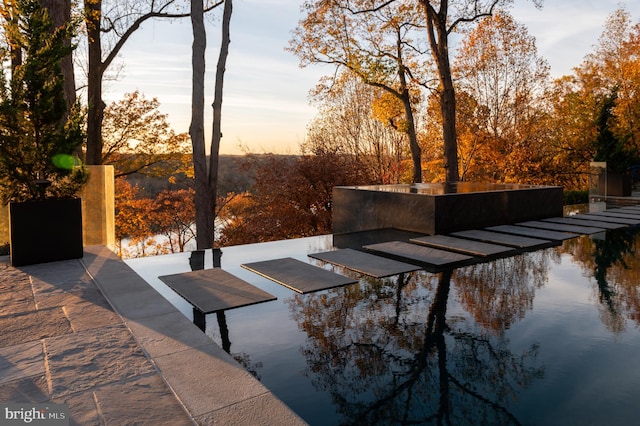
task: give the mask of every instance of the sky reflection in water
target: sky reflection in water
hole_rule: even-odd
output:
[[[223,248],[222,268],[278,297],[276,301],[225,312],[232,355],[305,420],[314,425],[355,424],[545,424],[628,424],[636,421],[640,396],[640,264],[638,228],[564,241],[564,245],[438,273],[422,271],[381,279],[368,278],[337,267],[323,267],[361,280],[357,285],[301,295],[242,268],[239,264],[289,256],[321,266],[306,255],[331,249],[334,240],[329,236]],[[126,261],[189,318],[193,318],[190,305],[166,288],[156,276],[189,271],[189,253]],[[207,334],[223,346],[216,315],[208,315]],[[206,267],[211,267],[211,256],[207,252]]]

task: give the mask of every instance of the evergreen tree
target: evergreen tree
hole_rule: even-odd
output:
[[[37,0],[16,0],[13,19],[3,23],[7,46],[22,51],[23,62],[9,71],[3,70],[0,79],[0,192],[4,202],[49,197],[72,197],[86,180],[86,173],[75,154],[84,141],[83,120],[78,105],[69,111],[64,95],[64,80],[61,70],[61,60],[76,48],[65,43],[74,34],[74,27],[70,24],[53,29],[48,13]]]

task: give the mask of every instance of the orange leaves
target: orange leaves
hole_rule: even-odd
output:
[[[247,193],[237,195],[225,205],[220,214],[224,227],[220,241],[222,245],[241,244],[331,233],[331,203],[332,187],[339,185],[350,185],[362,183],[359,177],[360,169],[354,162],[353,157],[348,155],[325,154],[323,155],[291,156],[281,156],[273,155],[260,160],[254,169],[255,181],[251,194]]]
[[[132,185],[123,178],[117,178],[115,182],[115,216],[116,239],[120,241],[121,246],[123,240],[129,240],[137,249],[137,253],[129,253],[125,247],[121,247],[121,255],[145,255],[150,247],[154,247],[152,254],[184,251],[186,244],[194,238],[192,226],[195,219],[194,196],[192,189],[164,190],[154,198],[148,197],[140,187]],[[155,238],[159,235],[163,236],[162,242],[158,243]]]
[[[185,161],[191,161],[184,156],[189,152],[189,138],[186,133],[176,134],[170,127],[167,116],[159,111],[160,104],[157,99],[147,99],[140,92],[136,91],[131,93],[127,93],[122,100],[112,103],[105,109],[102,130],[104,144],[102,158],[103,164],[114,164],[116,176],[120,176],[138,172],[154,175],[161,175],[169,170],[168,174],[186,172],[187,168]]]

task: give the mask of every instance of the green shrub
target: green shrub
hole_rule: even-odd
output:
[[[589,190],[570,190],[563,192],[563,204],[566,205],[581,204],[585,204],[589,202]]]

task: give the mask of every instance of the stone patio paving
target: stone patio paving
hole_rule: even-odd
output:
[[[86,248],[84,259],[13,268],[8,257],[0,257],[0,403],[63,403],[68,405],[72,424],[85,425],[118,424],[180,425],[217,424],[305,424],[290,410],[110,251],[103,247]]]

